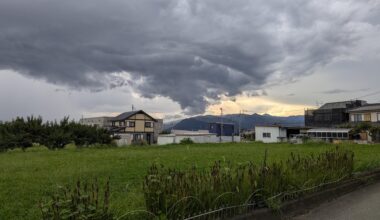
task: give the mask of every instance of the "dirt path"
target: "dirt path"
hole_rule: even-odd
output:
[[[308,213],[304,215],[298,216],[293,219],[298,220],[362,220],[380,220],[380,183],[376,183],[378,184],[371,185],[348,194],[330,202],[328,202],[312,210]]]

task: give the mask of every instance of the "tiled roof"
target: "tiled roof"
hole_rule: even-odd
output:
[[[350,110],[348,111],[351,112],[360,112],[375,111],[380,111],[380,103],[375,103],[377,104],[371,104],[360,107]]]
[[[327,103],[320,107],[319,109],[338,109],[347,108],[347,107],[356,103],[361,103],[361,105],[365,105],[367,103],[364,101],[360,100],[357,100],[353,101],[347,101],[337,102]]]
[[[132,111],[128,112],[125,112],[113,118],[112,121],[118,121],[123,120],[137,113],[139,111]]]
[[[147,115],[153,119],[154,121],[158,121],[143,111],[141,110],[137,110],[139,111],[135,111],[125,112],[113,118],[112,117],[112,121],[121,121],[126,119],[138,113],[146,114]]]

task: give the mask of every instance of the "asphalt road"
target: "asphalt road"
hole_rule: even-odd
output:
[[[380,220],[380,183],[377,183],[358,190],[338,198],[335,200],[326,203],[312,210],[307,214],[295,217],[294,220]]]

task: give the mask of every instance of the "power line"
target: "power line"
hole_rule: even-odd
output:
[[[380,90],[372,93],[370,93],[368,94],[357,98],[355,99],[360,99],[371,96],[375,95],[380,94]]]

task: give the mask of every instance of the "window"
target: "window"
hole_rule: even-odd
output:
[[[120,126],[125,126],[125,122],[123,121],[121,121],[120,124]]]
[[[379,123],[380,119],[380,113],[377,113],[377,120]]]
[[[128,123],[128,127],[135,127],[135,122],[133,121],[129,121]]]
[[[143,140],[143,135],[141,134],[133,134],[133,141]]]
[[[363,121],[362,115],[360,114],[355,114],[353,115],[354,117],[354,122],[359,122]]]
[[[263,138],[271,138],[271,133],[263,133]]]
[[[151,122],[145,122],[145,127],[148,128],[152,128],[152,124],[154,123]]]
[[[364,121],[369,122],[371,121],[371,114],[364,114]]]

